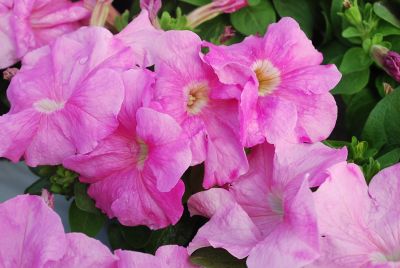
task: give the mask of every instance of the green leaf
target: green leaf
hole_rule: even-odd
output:
[[[351,26],[349,27],[348,27],[342,32],[342,36],[345,38],[349,38],[360,37],[360,33],[355,27]]]
[[[400,36],[390,36],[384,39],[391,43],[392,46],[391,49],[392,50],[400,53]]]
[[[342,31],[342,17],[338,14],[342,11],[343,7],[343,0],[332,0],[332,2],[330,12],[330,17],[333,29],[337,36],[341,36],[340,35]]]
[[[397,163],[400,161],[400,148],[396,148],[392,150],[376,159],[380,164],[381,168],[382,169],[388,167]]]
[[[226,250],[218,248],[207,247],[196,250],[190,257],[191,262],[202,267],[207,268],[243,268],[247,267],[245,260],[241,260],[236,258],[230,254]]]
[[[231,22],[235,29],[236,29],[243,34],[248,35],[257,34],[264,35],[266,31],[268,25],[276,21],[276,15],[272,5],[269,0],[262,0],[258,5],[254,6],[250,6],[243,8],[238,11],[231,14],[230,15]]]
[[[131,13],[127,10],[125,10],[121,15],[116,17],[114,23],[114,25],[117,31],[120,32],[129,24],[130,14]]]
[[[382,19],[397,27],[398,28],[400,28],[400,20],[384,5],[380,2],[376,2],[373,7],[375,14],[381,18]]]
[[[354,72],[361,71],[366,69],[372,64],[372,60],[369,55],[365,53],[363,49],[358,47],[353,47],[348,50],[345,54],[339,69],[342,73],[343,74],[348,74]]]
[[[351,95],[351,99],[349,101],[346,106],[347,108],[345,114],[345,123],[346,127],[352,135],[356,136],[360,136],[362,130],[370,112],[374,108],[378,101],[378,100],[369,88],[365,88],[358,93]]]
[[[40,178],[28,187],[25,189],[24,194],[30,194],[37,195],[41,195],[43,189],[49,189],[50,185],[51,185],[49,179],[47,178]]]
[[[258,5],[261,1],[262,0],[247,0],[248,5],[250,6],[254,6]]]
[[[196,28],[197,32],[201,38],[201,39],[206,40],[211,42],[213,40],[218,40],[220,36],[224,31],[225,26],[229,24],[229,19],[228,22],[225,16],[217,16],[217,17],[211,20],[205,22],[200,25]]]
[[[211,0],[181,0],[179,1],[187,3],[197,6],[202,6],[207,4],[211,2]]]
[[[379,150],[383,145],[388,146],[400,146],[400,90],[398,87],[394,92],[386,96],[379,102],[371,112],[368,118],[362,133],[362,139],[368,141],[371,146]]]
[[[94,200],[90,198],[88,194],[87,193],[87,185],[76,181],[74,184],[74,192],[76,205],[79,209],[84,211],[87,212],[97,214],[101,214],[100,210],[96,208]]]
[[[310,39],[312,37],[313,29],[315,23],[314,19],[316,14],[315,6],[312,1],[306,0],[273,0],[273,3],[280,17],[291,17],[295,19],[299,23],[301,28],[307,35]]]
[[[341,80],[339,84],[330,92],[333,94],[354,94],[362,90],[368,84],[370,72],[368,68],[363,70],[346,74],[343,75]]]
[[[152,231],[147,227],[146,226],[142,226],[130,227],[120,226],[120,228],[122,236],[128,245],[133,249],[139,249],[145,247],[149,242]]]
[[[106,219],[105,215],[101,214],[99,215],[87,212],[79,209],[76,204],[74,200],[71,204],[69,211],[69,221],[70,227],[72,232],[81,232],[91,237],[95,237],[104,225]]]
[[[377,28],[376,32],[381,34],[384,36],[396,35],[400,35],[400,29],[386,22],[381,20],[380,22],[379,20],[379,24]]]

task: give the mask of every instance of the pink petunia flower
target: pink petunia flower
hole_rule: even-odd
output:
[[[174,117],[191,140],[192,166],[205,161],[205,173],[203,186],[209,188],[215,185],[223,185],[230,182],[247,171],[248,165],[244,150],[239,140],[238,133],[239,124],[238,119],[237,100],[217,100],[213,98],[213,92],[223,90],[224,85],[219,82],[217,77],[209,66],[203,62],[199,56],[201,41],[197,35],[189,31],[168,31],[157,40],[159,53],[155,67],[157,75],[154,98],[158,109]]]
[[[63,226],[59,217],[39,196],[21,195],[0,204],[0,228],[1,232],[0,249],[0,260],[1,266],[6,268],[21,267],[85,267],[113,267],[116,259],[107,248],[98,241],[79,233],[64,233]]]
[[[60,164],[63,159],[76,153],[86,153],[94,149],[99,141],[114,131],[118,125],[117,116],[124,98],[124,86],[121,75],[123,71],[133,66],[130,49],[114,38],[110,32],[103,28],[82,28],[75,32],[62,36],[49,46],[43,47],[30,53],[24,58],[23,67],[13,78],[7,93],[8,98],[11,104],[11,109],[9,113],[0,117],[0,156],[9,158],[13,161],[18,161],[23,155],[28,166]]]
[[[12,65],[21,59],[27,53],[37,48],[48,44],[63,34],[74,31],[81,26],[81,20],[88,18],[90,13],[83,5],[81,1],[73,3],[68,0],[32,0],[28,1],[14,0],[0,0],[0,39],[2,46],[0,52],[0,70]]]
[[[388,168],[380,172],[373,178],[368,187],[364,177],[359,167],[353,164],[341,163],[329,169],[329,176],[326,180],[314,194],[315,201],[318,218],[318,224],[321,234],[321,258],[315,263],[313,267],[399,267],[400,263],[400,224],[400,210],[398,204],[400,193],[400,163]]]
[[[254,36],[247,37],[243,42],[229,46],[217,46],[207,43],[210,51],[205,57],[205,61],[211,65],[222,83],[239,86],[234,90],[218,91],[218,98],[235,98],[240,100],[240,118],[241,138],[243,145],[250,147],[263,142],[275,143],[282,139],[291,142],[313,142],[320,141],[328,137],[335,124],[337,113],[337,109],[333,96],[328,92],[340,81],[341,75],[334,65],[320,65],[323,59],[322,54],[315,49],[311,42],[301,30],[297,22],[290,18],[283,18],[279,22],[270,25],[266,34],[263,38]]]
[[[241,259],[247,257],[247,264],[249,268],[261,267],[302,267],[314,261],[319,255],[319,248],[317,222],[312,193],[309,187],[319,185],[326,177],[325,170],[329,167],[346,159],[347,153],[346,149],[335,150],[318,143],[310,145],[306,144],[280,144],[275,147],[266,143],[253,148],[249,158],[250,168],[248,173],[232,183],[228,189],[216,188],[195,194],[189,199],[188,204],[191,215],[201,215],[211,219],[200,229],[188,248],[190,254],[198,248],[210,246],[217,248],[224,248],[236,257]]]
[[[143,267],[166,268],[194,268],[199,267],[192,264],[189,259],[189,255],[186,248],[178,246],[170,245],[162,246],[158,248],[154,256],[149,254],[137,252],[121,250],[116,250],[115,255],[119,258],[118,265],[119,268],[136,268]]]
[[[146,225],[153,229],[162,228],[177,222],[182,214],[183,208],[181,201],[184,191],[184,185],[180,178],[188,167],[191,161],[191,154],[189,144],[179,125],[172,117],[145,107],[150,101],[152,97],[152,86],[155,81],[151,72],[137,69],[128,71],[124,74],[124,81],[126,85],[125,99],[118,118],[120,124],[117,130],[101,142],[91,153],[84,155],[78,155],[65,160],[63,165],[81,174],[80,180],[91,184],[88,191],[89,195],[95,199],[97,206],[107,213],[109,217],[117,217],[122,224],[131,226],[140,225]]]

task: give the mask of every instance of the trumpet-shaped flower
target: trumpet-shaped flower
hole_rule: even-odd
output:
[[[341,163],[329,169],[329,177],[314,194],[319,226],[321,234],[321,258],[315,263],[314,267],[399,267],[400,263],[400,215],[400,210],[398,205],[400,194],[400,164],[396,165],[383,170],[374,177],[368,187],[364,177],[359,167],[353,164]]]
[[[156,67],[157,79],[155,89],[155,106],[162,111],[174,117],[184,130],[191,142],[191,149],[193,158],[192,165],[205,161],[205,174],[203,186],[207,188],[217,185],[223,185],[230,182],[247,171],[248,165],[245,153],[239,139],[238,132],[239,127],[237,105],[237,100],[218,100],[213,98],[213,93],[224,89],[224,85],[221,84],[211,68],[207,64],[203,63],[199,55],[200,51],[201,41],[197,35],[188,31],[170,31],[163,34],[156,42],[159,46],[159,50],[167,51],[157,58]]]
[[[190,262],[188,253],[186,248],[178,246],[170,245],[162,246],[158,248],[154,256],[149,254],[137,252],[121,250],[116,250],[115,255],[119,258],[118,265],[119,268],[136,268],[143,267],[166,268],[194,268],[199,267],[194,265]]]
[[[17,162],[23,155],[27,164],[31,166],[60,164],[63,159],[76,153],[86,153],[94,149],[99,141],[114,131],[118,127],[117,115],[120,109],[124,95],[124,85],[122,79],[122,72],[132,66],[130,49],[114,38],[112,34],[103,28],[82,28],[78,31],[62,36],[50,45],[31,52],[25,57],[23,67],[13,78],[7,93],[8,98],[11,104],[11,109],[9,113],[0,117],[0,155]]]
[[[26,53],[44,45],[48,44],[58,37],[66,33],[74,31],[81,26],[81,20],[89,17],[90,12],[83,5],[82,0],[74,3],[68,0],[33,0],[29,1],[11,0],[0,0],[0,39],[2,46],[0,53],[0,69],[6,68],[20,60]]]
[[[107,248],[98,241],[78,233],[71,233],[65,234],[59,216],[50,208],[46,204],[39,196],[21,195],[0,204],[0,229],[2,233],[0,243],[0,262],[2,266],[6,268],[21,267],[88,267],[113,267],[116,259]]]
[[[89,154],[74,156],[65,160],[63,165],[81,174],[80,180],[91,184],[88,191],[89,195],[96,201],[96,206],[100,208],[107,213],[109,217],[117,217],[120,222],[125,225],[146,225],[153,229],[165,227],[178,221],[183,211],[181,200],[184,190],[184,185],[180,178],[188,167],[191,161],[191,156],[189,144],[178,123],[170,116],[145,107],[151,101],[154,79],[150,71],[138,70],[129,70],[124,75],[124,81],[126,85],[125,99],[118,117],[120,125],[116,131],[105,139]]]
[[[275,143],[281,140],[293,142],[313,142],[322,140],[328,137],[334,126],[337,115],[337,108],[334,100],[329,91],[339,82],[341,75],[334,65],[321,65],[323,57],[313,46],[311,42],[301,30],[297,22],[290,18],[283,18],[277,23],[270,25],[266,34],[263,38],[254,36],[247,37],[243,42],[229,46],[217,46],[208,44],[210,51],[205,57],[205,61],[213,67],[221,82],[230,85],[237,85],[236,90],[227,90],[218,92],[218,98],[237,98],[240,102],[240,117],[241,139],[244,145],[250,147],[263,142]]]
[[[250,268],[259,267],[302,267],[313,262],[319,255],[317,220],[312,193],[309,187],[318,185],[325,180],[325,170],[338,162],[345,161],[347,153],[345,149],[337,150],[326,147],[319,143],[311,145],[303,144],[282,144],[275,147],[268,144],[263,144],[254,148],[249,157],[250,171],[235,181],[226,189],[216,188],[195,194],[189,200],[188,204],[191,215],[200,215],[210,218],[209,222],[199,229],[198,233],[189,245],[188,250],[192,252],[199,248],[209,246],[225,249],[238,258],[247,258],[247,264]]]

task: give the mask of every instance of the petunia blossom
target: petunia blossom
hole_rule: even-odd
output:
[[[193,195],[188,202],[189,210],[192,215],[202,215],[210,219],[198,232],[188,248],[190,253],[199,248],[211,246],[215,248],[223,248],[239,259],[247,257],[247,264],[249,268],[261,267],[302,267],[313,262],[319,255],[319,237],[316,214],[310,186],[316,186],[325,180],[325,170],[336,163],[345,161],[347,154],[346,149],[331,149],[319,143],[313,144],[284,144],[274,146],[266,143],[254,147],[249,157],[250,168],[248,172],[230,185],[227,189],[215,188]]]
[[[28,54],[24,59],[23,66],[13,78],[6,95],[11,104],[10,112],[0,117],[0,156],[9,158],[13,161],[17,161],[23,156],[28,166],[60,164],[63,159],[76,153],[86,153],[94,149],[99,141],[114,131],[118,127],[117,115],[120,109],[124,96],[124,85],[122,79],[122,72],[134,66],[130,49],[114,38],[110,32],[103,28],[81,28],[75,32],[62,36],[49,46],[43,47]]]
[[[74,156],[65,160],[63,165],[81,174],[80,180],[91,184],[88,191],[89,195],[96,201],[96,206],[103,210],[111,218],[116,216],[122,224],[131,226],[140,225],[146,225],[153,229],[163,228],[178,221],[183,212],[183,208],[181,200],[184,192],[184,185],[180,178],[188,167],[191,161],[191,155],[189,143],[178,123],[172,117],[146,107],[152,98],[154,79],[150,71],[137,69],[128,71],[123,75],[126,86],[125,98],[120,112],[118,116],[119,126],[117,130],[102,141],[93,151],[88,154]]]
[[[189,259],[189,255],[185,247],[170,245],[166,246],[162,246],[158,248],[154,256],[149,254],[137,252],[121,250],[116,250],[115,254],[118,258],[118,268],[136,268],[143,267],[166,268],[194,268],[199,267],[192,264]]]
[[[44,267],[48,268],[65,267],[81,267],[85,268],[94,267],[102,267],[109,268],[114,267],[116,259],[108,249],[98,241],[79,233],[71,233],[65,234],[63,228],[60,218],[39,196],[21,195],[0,204],[0,228],[1,232],[0,249],[0,262],[2,266],[6,268],[21,267]]]
[[[230,182],[247,171],[248,165],[245,153],[239,139],[238,130],[239,126],[237,104],[237,100],[218,100],[213,98],[213,92],[222,90],[224,86],[218,80],[212,69],[202,61],[199,55],[201,47],[201,41],[197,35],[189,31],[167,31],[156,41],[158,50],[162,53],[157,58],[155,69],[157,76],[155,90],[155,106],[162,111],[174,117],[184,130],[191,142],[191,149],[193,158],[192,165],[205,161],[205,173],[203,186],[209,188],[215,185],[223,185]]]
[[[27,53],[37,48],[48,44],[63,34],[77,30],[82,25],[81,20],[89,18],[90,12],[83,5],[82,1],[74,2],[67,0],[32,0],[28,1],[14,0],[0,0],[0,39],[2,46],[0,52],[0,70],[12,65],[21,59]]]
[[[314,194],[319,226],[321,234],[321,258],[312,266],[317,267],[399,267],[400,263],[400,225],[400,210],[398,205],[400,196],[400,163],[379,172],[372,180],[368,187],[360,168],[353,164],[341,163],[329,169],[329,176],[326,180]]]
[[[240,119],[241,139],[244,146],[249,147],[266,141],[273,144],[281,140],[292,142],[313,142],[320,141],[328,137],[334,127],[337,116],[337,108],[333,96],[328,92],[340,81],[341,75],[334,64],[326,65],[321,65],[323,57],[313,46],[311,42],[300,28],[297,22],[290,18],[283,18],[279,22],[270,25],[264,37],[251,36],[246,38],[243,42],[229,46],[216,46],[207,42],[210,52],[204,57],[206,62],[212,66],[222,83],[238,87],[223,91],[215,92],[215,97],[222,98],[237,98],[240,102]]]

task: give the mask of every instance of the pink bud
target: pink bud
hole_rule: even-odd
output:
[[[400,82],[400,54],[397,54],[399,53],[393,51],[389,51],[383,60],[383,66],[389,75],[390,75],[398,82]]]
[[[220,36],[219,39],[220,43],[223,44],[225,43],[235,36],[235,32],[232,26],[225,26],[224,31]]]

